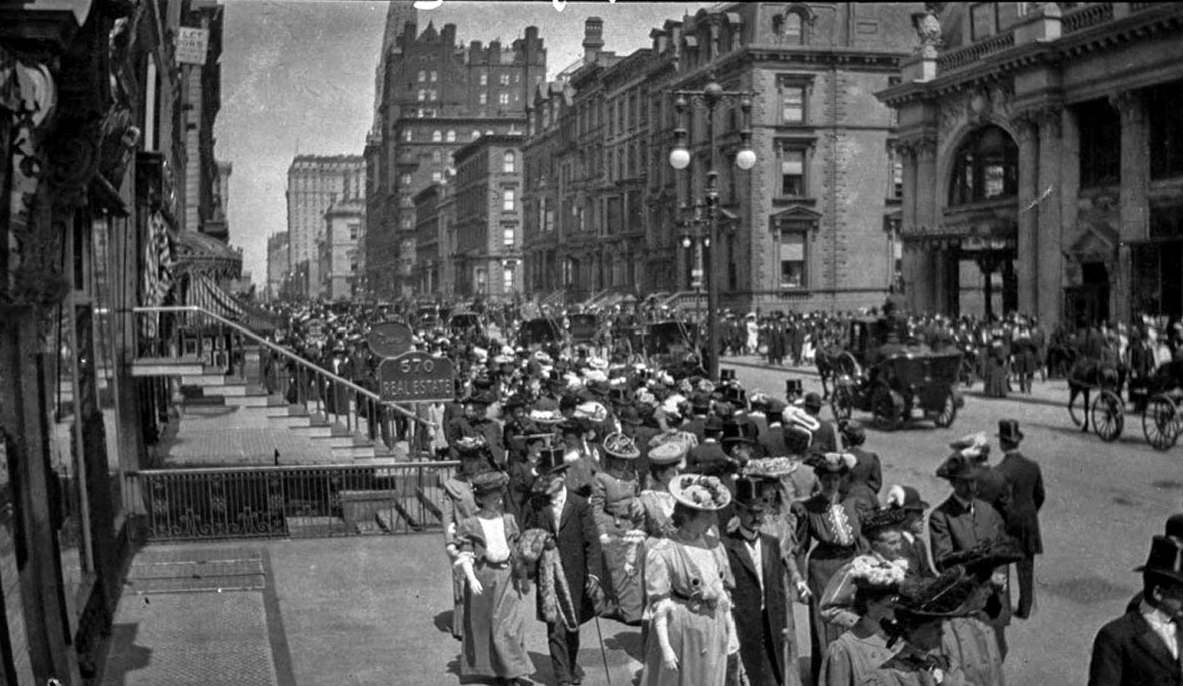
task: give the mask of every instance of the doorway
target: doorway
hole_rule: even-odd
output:
[[[1109,320],[1109,293],[1110,287],[1108,270],[1103,262],[1086,262],[1081,265],[1081,285],[1068,290],[1066,301],[1066,315],[1069,322],[1076,324],[1094,324]]]

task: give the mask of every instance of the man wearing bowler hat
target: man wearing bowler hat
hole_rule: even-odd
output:
[[[1124,615],[1106,624],[1095,637],[1089,669],[1088,686],[1136,686],[1147,685],[1180,686],[1183,682],[1183,561],[1183,541],[1171,536],[1154,536],[1146,564],[1134,569],[1142,573],[1143,597],[1137,605],[1128,609]]]
[[[557,685],[572,686],[582,683],[583,671],[577,664],[579,649],[579,626],[595,617],[593,595],[603,577],[600,541],[592,511],[587,500],[568,489],[564,478],[568,465],[564,461],[564,448],[543,449],[537,468],[538,474],[531,501],[525,516],[525,529],[542,529],[553,536],[572,601],[574,630],[568,629],[563,620],[547,623],[548,645]],[[542,596],[539,592],[538,617],[543,618]]]
[[[1004,514],[1007,533],[1016,540],[1024,556],[1016,565],[1019,588],[1019,598],[1015,616],[1022,619],[1029,618],[1034,602],[1034,556],[1043,553],[1038,513],[1045,499],[1044,485],[1039,464],[1019,453],[1019,445],[1023,437],[1018,420],[1004,419],[999,422],[998,438],[1004,457],[994,470],[1005,478],[1009,493],[1007,510]]]

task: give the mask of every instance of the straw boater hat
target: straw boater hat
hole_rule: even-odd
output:
[[[691,509],[702,511],[718,511],[727,506],[731,501],[731,494],[721,480],[715,477],[696,474],[682,474],[675,477],[669,484],[669,489],[671,494],[677,502]]]
[[[631,460],[640,457],[640,452],[632,439],[621,433],[612,433],[605,437],[602,443],[603,449],[609,456],[620,459]]]
[[[649,450],[647,458],[650,465],[670,465],[680,463],[686,456],[688,449],[686,445],[679,441],[669,441],[653,447]]]

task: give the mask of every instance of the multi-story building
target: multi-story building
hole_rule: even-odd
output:
[[[1183,8],[1174,3],[1070,3],[996,3],[946,3],[940,12],[919,16],[916,25],[922,47],[901,72],[902,81],[879,96],[899,113],[899,148],[903,157],[903,277],[908,304],[914,310],[1000,314],[1017,311],[1038,316],[1041,321],[1074,324],[1112,319],[1127,321],[1141,314],[1178,317],[1183,311],[1183,102]]]
[[[220,108],[220,64],[224,7],[218,0],[189,0],[183,12],[182,24],[187,27],[204,29],[207,40],[207,49],[203,63],[186,63],[179,65],[185,102],[190,106],[181,109],[181,127],[184,132],[185,163],[183,188],[185,212],[180,218],[182,230],[199,231],[224,242],[228,239],[224,217],[219,217],[215,199],[219,192],[219,164],[214,155],[214,123]]]
[[[289,239],[289,269],[294,270],[303,262],[309,263],[300,272],[306,275],[306,281],[296,285],[297,297],[316,298],[321,296],[323,289],[317,244],[324,236],[325,223],[324,214],[337,199],[358,197],[366,187],[366,172],[364,158],[353,155],[319,156],[313,155],[300,155],[295,157],[289,169],[286,195]]]
[[[431,23],[420,35],[414,25],[407,22],[388,57],[379,113],[383,128],[380,135],[372,133],[367,142],[367,158],[375,178],[366,197],[370,221],[365,233],[366,285],[369,295],[380,298],[402,297],[413,293],[421,272],[416,267],[416,236],[415,195],[422,190],[451,176],[451,154],[478,135],[524,132],[526,102],[531,91],[545,77],[546,53],[536,27],[527,27],[523,36],[507,47],[494,40],[486,46],[475,40],[465,48],[456,43],[456,26],[448,23],[438,32]]]
[[[439,294],[442,289],[441,278],[441,242],[442,234],[439,208],[440,202],[450,186],[444,183],[437,183],[429,186],[414,196],[416,221],[415,256],[415,291],[425,295]]]
[[[208,218],[202,223],[202,233],[225,243],[229,242],[228,204],[229,198],[229,182],[232,171],[232,164],[224,161],[217,161],[215,165],[216,173],[216,181],[212,188]]]
[[[562,84],[537,95],[532,116],[533,135],[527,145],[530,284],[536,292],[565,287],[570,298],[583,299],[609,289],[647,293],[657,290],[689,291],[698,279],[698,264],[718,283],[723,305],[739,309],[840,309],[881,304],[894,279],[893,217],[898,211],[892,113],[873,94],[889,85],[915,40],[911,14],[924,10],[922,4],[815,4],[729,3],[670,22],[652,32],[653,45],[623,58],[603,52],[603,23],[593,18],[585,26],[584,63]],[[751,91],[751,144],[759,161],[749,173],[735,168],[743,123],[738,99],[723,102],[714,111],[715,147],[708,134],[706,108],[691,105],[681,123],[674,106],[674,90],[701,90],[712,78],[729,91]],[[702,206],[713,158],[717,162],[720,225],[718,245],[705,246]],[[674,172],[667,161],[677,127],[686,125],[692,161],[688,171]],[[557,203],[555,239],[542,229],[543,203]],[[554,155],[553,192],[533,180]]]
[[[286,231],[273,234],[268,237],[267,248],[267,271],[266,300],[273,301],[279,299],[285,281],[288,277],[290,268],[289,257],[289,235]]]
[[[332,301],[351,299],[355,294],[358,269],[357,249],[364,222],[365,205],[364,199],[358,196],[343,198],[333,203],[324,215],[325,233],[319,244],[321,264],[320,271],[322,298]]]
[[[523,278],[521,241],[522,233],[522,165],[521,150],[524,136],[518,135],[484,135],[459,150],[454,155],[456,165],[455,218],[456,251],[453,258],[456,278],[455,291],[461,297],[477,296],[494,301],[512,301],[521,294]]]

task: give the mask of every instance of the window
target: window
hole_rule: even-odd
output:
[[[410,230],[412,227],[412,221],[410,217],[403,217],[400,221],[400,225],[403,230]]]
[[[442,173],[438,171],[434,171],[431,175],[432,181],[437,183],[441,181],[442,177]]]
[[[507,224],[503,226],[503,237],[504,245],[511,248],[515,245],[515,226],[511,224]]]
[[[478,103],[481,105],[486,105],[488,100],[487,93],[482,92],[478,96]]]
[[[977,41],[997,34],[997,3],[974,3],[971,7],[971,18],[972,40]]]
[[[959,147],[953,157],[953,176],[949,190],[949,205],[953,206],[997,198],[1017,195],[1017,147],[1009,135],[998,126],[990,125],[973,131]]]
[[[432,134],[432,142],[442,142],[442,132],[439,130],[434,130]]]
[[[1179,81],[1149,88],[1143,101],[1149,125],[1150,159],[1150,179],[1159,179],[1183,176],[1183,99],[1179,94]]]
[[[357,270],[357,262],[351,262],[350,265],[350,271],[352,272],[356,272]]]
[[[448,130],[446,136],[446,142],[456,142],[456,134],[455,130]]]
[[[428,91],[428,99],[431,101],[436,101],[437,99],[437,91],[434,89],[432,89]]]
[[[432,153],[432,160],[434,163],[438,163],[442,161],[442,154],[440,150],[434,150]]]
[[[430,81],[435,83],[438,79],[438,73],[435,69],[430,72]]]
[[[501,93],[499,96],[499,104],[504,106],[509,104],[509,97],[508,93]]]
[[[356,240],[358,237],[360,228],[360,224],[352,223],[348,225],[349,237],[352,240]]]
[[[800,149],[782,148],[780,156],[781,196],[789,196],[794,197],[806,195],[804,170],[805,164],[805,151]]]
[[[487,85],[488,81],[488,77],[487,73],[481,73],[479,77],[479,85],[483,86]]]
[[[503,202],[502,206],[504,212],[512,212],[515,208],[515,193],[514,189],[503,189]]]
[[[481,267],[477,267],[474,271],[474,282],[475,292],[481,294],[485,293],[487,288],[487,274],[485,268]]]
[[[779,246],[780,272],[780,288],[803,288],[805,284],[805,241],[806,233],[798,230],[783,230],[781,234]]]
[[[404,142],[412,142],[413,138],[413,132],[410,128],[403,131],[403,138]]]
[[[475,140],[481,136],[481,132],[478,130],[474,129],[471,134],[471,140]]]
[[[513,292],[515,281],[515,266],[511,263],[507,263],[503,269],[503,293],[508,293]]]
[[[421,69],[418,73],[418,82],[422,82],[426,81],[426,72],[422,70]]]
[[[506,86],[510,84],[510,76],[507,74],[501,74],[499,81],[501,86]]]
[[[893,147],[889,149],[888,159],[889,161],[889,184],[887,198],[892,199],[902,199],[903,195],[903,154]]]
[[[1086,188],[1115,184],[1120,182],[1121,123],[1119,113],[1104,98],[1081,104],[1076,109],[1077,119],[1080,129],[1079,161],[1080,165],[1080,186]]]
[[[799,12],[791,11],[781,15],[774,15],[773,20],[773,31],[780,43],[803,44],[805,40],[803,15]]]
[[[412,175],[405,173],[400,176],[400,185],[405,186],[411,185],[412,180]]]
[[[425,101],[427,96],[427,91],[423,89],[419,89],[421,90],[418,90],[418,101]]]
[[[516,154],[512,151],[506,151],[503,156],[503,173],[515,173],[516,169]]]
[[[781,84],[780,92],[781,98],[781,124],[801,124],[805,122],[805,87],[801,85],[795,85]]]

